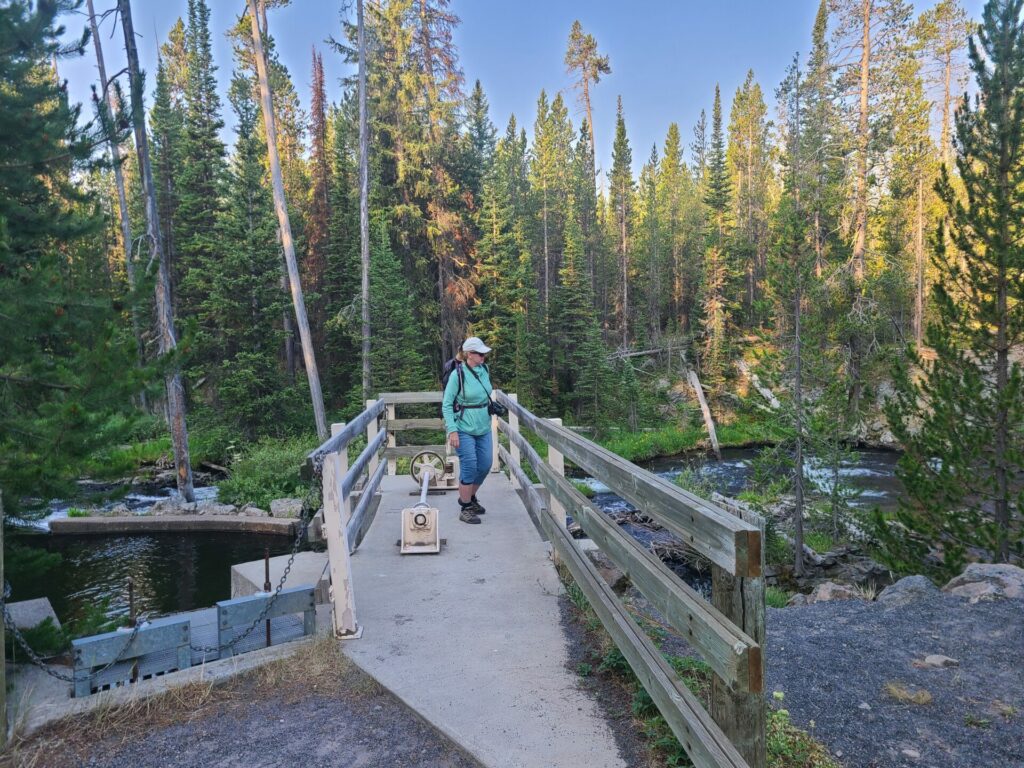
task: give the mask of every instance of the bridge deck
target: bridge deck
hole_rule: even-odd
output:
[[[408,476],[384,477],[381,502],[372,526],[352,561],[357,617],[363,637],[344,643],[344,650],[357,664],[487,766],[524,768],[532,766],[624,766],[610,731],[594,702],[578,689],[574,672],[567,668],[568,644],[560,625],[559,583],[547,549],[504,474],[492,474],[478,495],[487,512],[478,526],[458,522],[456,493],[428,497],[440,512],[440,536],[448,540],[440,555],[399,555],[400,511],[416,502],[413,482]]]

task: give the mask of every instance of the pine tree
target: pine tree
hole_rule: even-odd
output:
[[[1024,32],[1019,25],[1023,0],[990,0],[985,7],[982,26],[970,43],[970,61],[980,95],[974,103],[965,96],[956,115],[957,168],[967,193],[967,204],[960,200],[944,167],[936,189],[948,211],[950,234],[959,254],[949,252],[941,228],[933,242],[940,279],[932,288],[937,315],[926,331],[926,343],[935,353],[934,361],[925,361],[921,350],[911,349],[908,363],[924,372],[916,379],[906,364],[896,367],[897,395],[886,404],[889,423],[906,450],[897,472],[911,498],[902,504],[892,525],[878,519],[890,562],[902,569],[922,566],[942,578],[958,573],[967,557],[1006,562],[1024,557],[1023,491],[1019,482],[1024,472],[1024,367],[1011,359],[1011,350],[1024,340],[1024,250],[1020,245],[1024,207],[1019,192],[1024,181]]]
[[[248,77],[236,72],[230,91],[230,102],[236,114],[236,142],[228,179],[225,209],[216,233],[232,247],[226,248],[219,262],[208,270],[208,289],[198,306],[200,321],[196,344],[211,362],[211,387],[217,414],[249,440],[270,434],[282,434],[299,422],[301,395],[288,385],[278,360],[282,332],[279,319],[287,304],[279,286],[279,257],[272,197],[264,181],[264,145],[258,137],[259,105],[254,101]]]
[[[689,330],[697,284],[701,273],[702,247],[697,247],[702,238],[702,213],[693,178],[683,160],[680,133],[677,123],[671,123],[668,128],[659,168],[657,197],[661,210],[659,215],[666,245],[670,319],[675,330],[685,332]]]
[[[303,284],[308,287],[308,302],[310,309],[311,332],[317,349],[322,348],[324,339],[325,308],[323,294],[329,245],[329,233],[331,217],[330,182],[330,166],[328,152],[327,108],[322,56],[314,49],[312,70],[311,125],[310,170],[312,179],[307,206],[309,217],[306,233],[307,254],[303,264]]]
[[[587,130],[592,139],[594,135],[590,90],[591,85],[599,82],[602,75],[611,74],[611,69],[608,56],[602,56],[598,53],[596,39],[590,34],[584,34],[581,23],[575,19],[571,29],[564,62],[568,72],[576,74],[577,78],[574,86],[580,89],[580,97],[585,109]]]
[[[768,241],[767,223],[771,180],[771,165],[769,156],[767,111],[760,88],[751,69],[734,99],[731,111],[727,157],[733,188],[733,204],[736,219],[734,253],[737,268],[744,278],[744,313],[748,325],[755,325],[755,304],[760,298],[760,284],[763,279]]]
[[[401,267],[390,245],[386,219],[378,215],[373,224],[373,235],[370,277],[370,309],[374,340],[371,350],[371,392],[404,391],[419,391],[432,388],[433,382],[426,361],[421,337],[416,328],[411,291],[401,271]]]
[[[616,253],[618,261],[617,322],[622,348],[628,348],[630,341],[631,312],[630,301],[631,259],[631,236],[635,186],[631,171],[632,155],[627,135],[620,96],[618,100],[615,137],[612,152],[612,168],[609,174],[610,198],[616,228]]]
[[[722,122],[720,91],[716,84],[712,121],[712,133],[708,150],[704,196],[707,220],[706,245],[702,286],[703,335],[704,339],[702,365],[705,383],[714,389],[723,386],[727,353],[727,334],[733,303],[730,292],[734,271],[730,262],[731,206],[731,186],[728,171]]]
[[[220,114],[221,105],[216,86],[216,68],[213,62],[209,25],[209,8],[205,0],[189,0],[185,44],[187,64],[184,98],[183,128],[177,169],[172,169],[177,199],[174,236],[177,260],[175,278],[177,306],[180,317],[190,319],[196,316],[199,304],[208,287],[208,275],[222,255],[222,245],[216,233],[217,220],[220,214],[225,170],[225,149],[218,133],[224,124]],[[207,360],[197,360],[200,375]]]
[[[662,226],[660,220],[661,207],[658,198],[658,174],[659,162],[656,145],[652,147],[648,162],[642,168],[639,180],[634,230],[636,234],[636,251],[642,264],[637,276],[638,287],[642,288],[643,312],[643,330],[651,343],[657,343],[661,335],[662,319],[664,259],[662,249]]]
[[[80,110],[68,103],[66,91],[54,78],[52,60],[82,53],[88,37],[65,42],[58,17],[74,10],[76,3],[58,1],[38,4],[7,3],[0,10],[0,154],[0,296],[0,486],[7,515],[23,515],[22,500],[69,492],[85,458],[101,446],[124,438],[133,423],[131,400],[140,383],[130,329],[112,308],[104,268],[103,223],[94,193],[74,183],[79,175],[90,172],[92,150],[107,137],[95,124],[80,124]]]
[[[609,420],[607,407],[612,404],[609,389],[610,373],[597,319],[593,310],[594,302],[589,282],[583,268],[582,235],[574,210],[574,202],[570,200],[570,214],[566,221],[564,255],[556,304],[558,315],[557,368],[561,373],[559,388],[565,412],[577,423],[587,423],[599,428]]]
[[[467,100],[466,107],[466,155],[465,168],[461,175],[465,180],[468,191],[472,194],[477,208],[483,191],[483,185],[493,162],[497,131],[490,118],[488,100],[478,79]]]

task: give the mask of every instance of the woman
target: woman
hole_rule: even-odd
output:
[[[457,358],[457,363],[448,380],[443,396],[442,409],[449,443],[457,452],[460,461],[459,520],[471,524],[480,524],[480,515],[486,511],[478,502],[476,493],[492,468],[492,451],[491,418],[487,407],[492,389],[485,357],[492,351],[477,337],[470,337],[465,341]]]

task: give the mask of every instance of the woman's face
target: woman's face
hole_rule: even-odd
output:
[[[469,351],[467,354],[467,363],[474,368],[486,361],[486,355],[475,351]]]

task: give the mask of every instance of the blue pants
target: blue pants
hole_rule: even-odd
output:
[[[459,443],[457,452],[460,462],[460,483],[467,485],[478,485],[483,483],[491,469],[492,461],[492,435],[490,431],[482,435],[474,435],[458,431]]]

